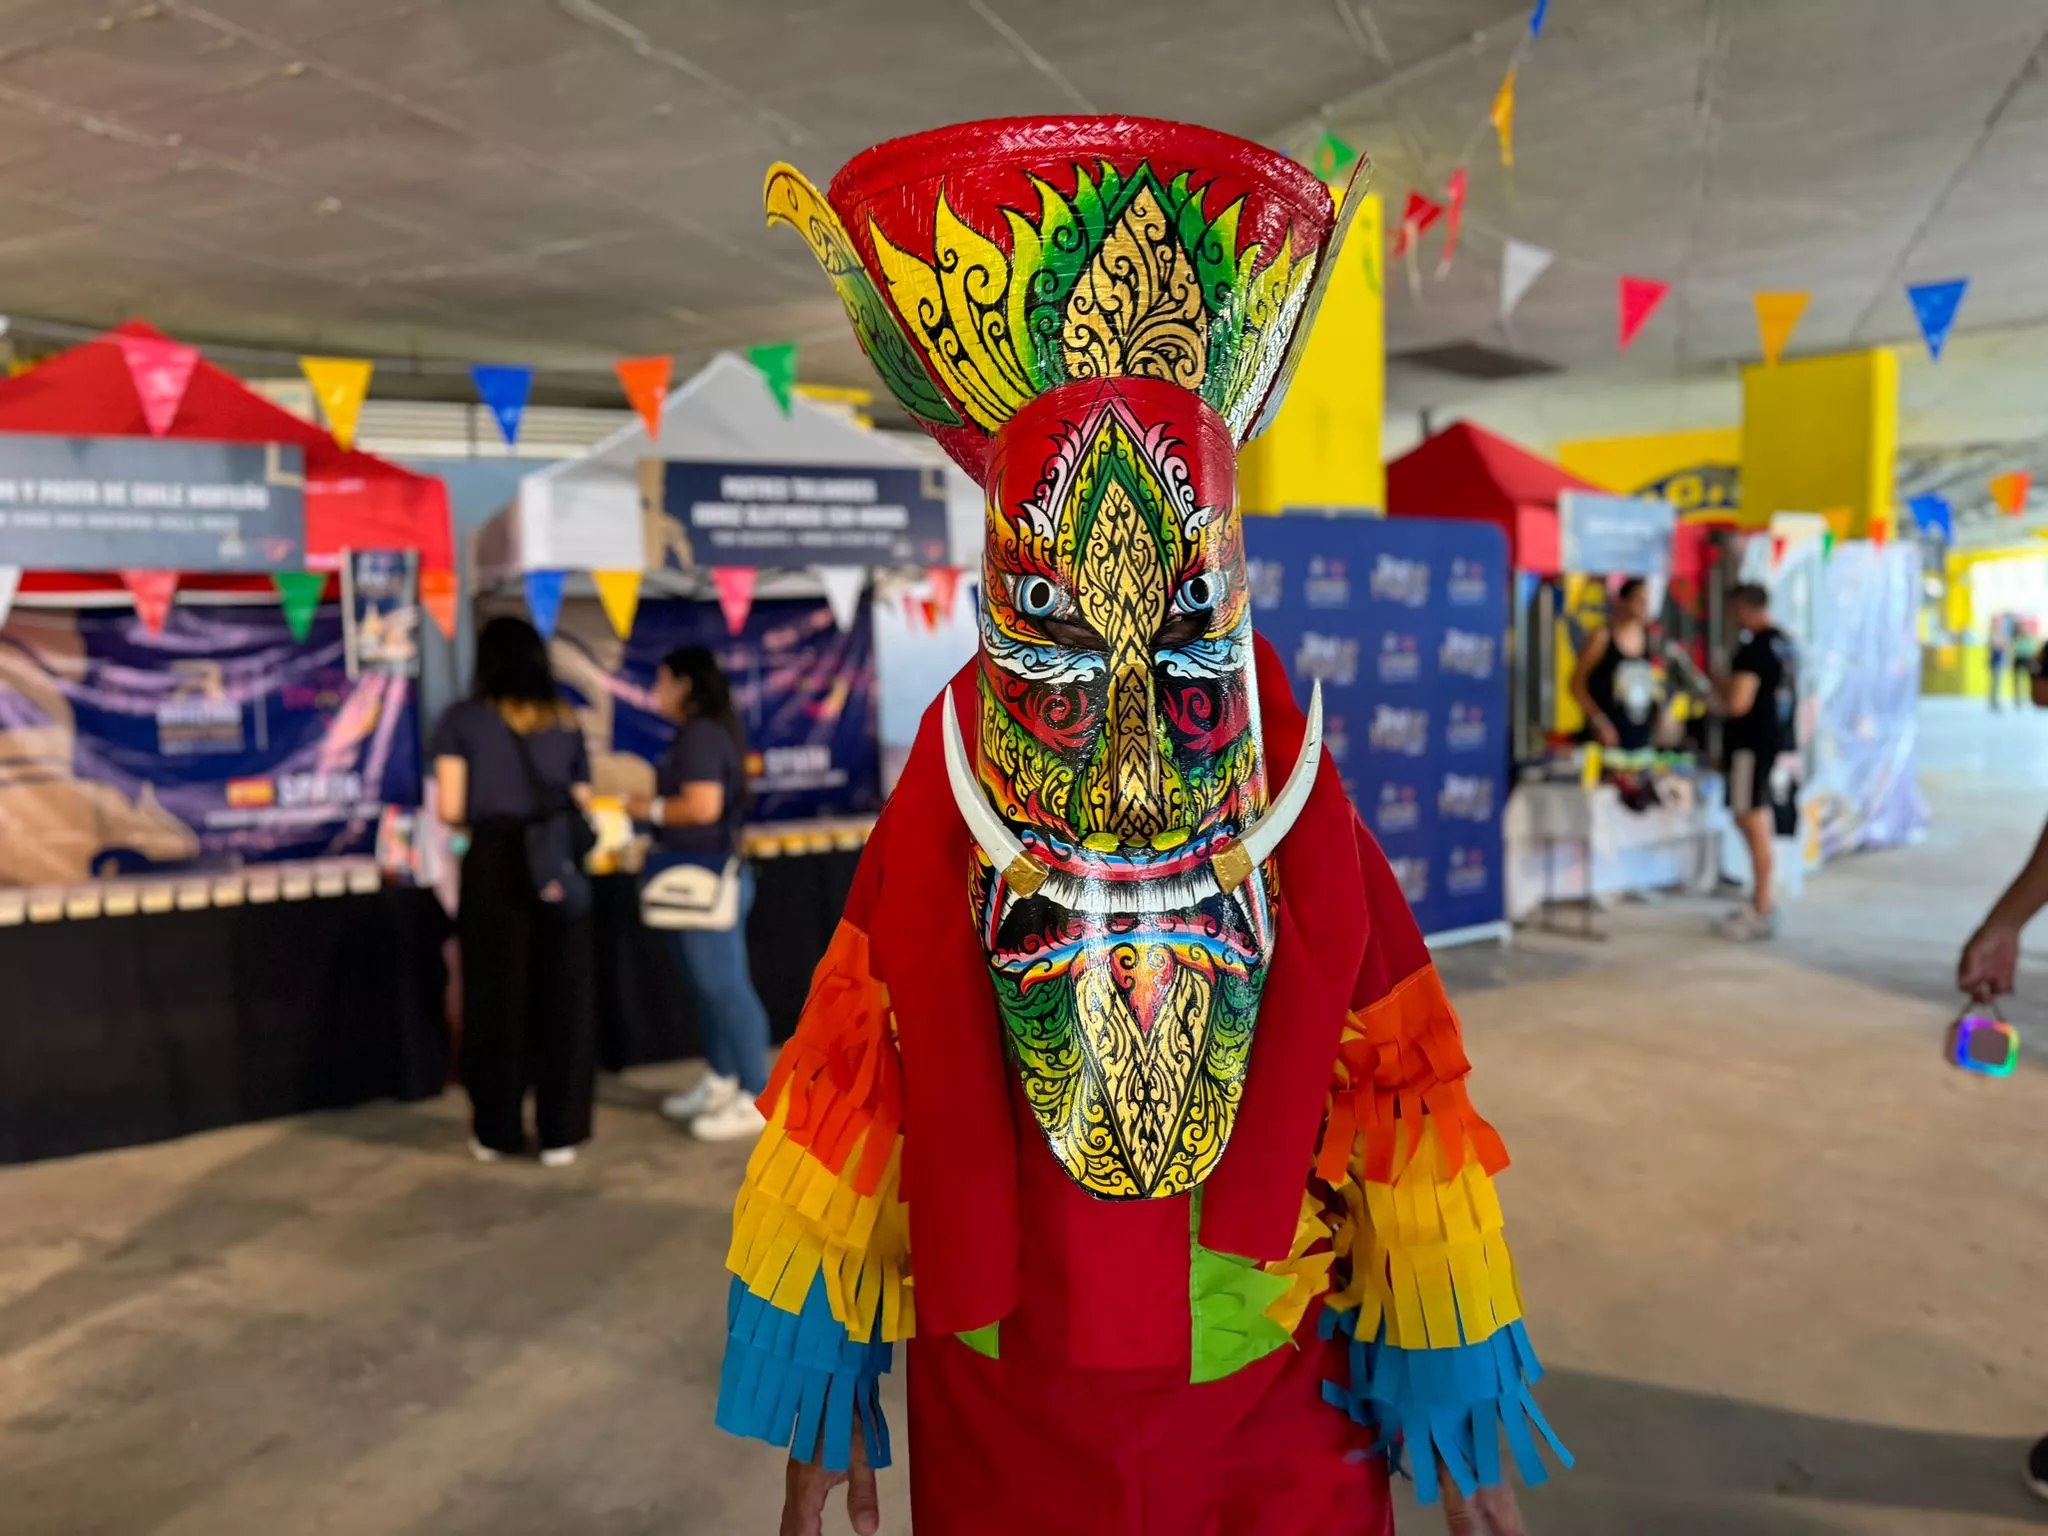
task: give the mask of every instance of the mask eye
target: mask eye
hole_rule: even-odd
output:
[[[1192,576],[1183,583],[1176,595],[1173,607],[1176,613],[1199,615],[1208,613],[1216,607],[1223,593],[1223,582],[1221,577],[1205,572]]]
[[[1071,599],[1061,587],[1042,575],[1025,574],[1014,578],[1013,599],[1019,611],[1027,617],[1040,619],[1062,616],[1071,606]]]

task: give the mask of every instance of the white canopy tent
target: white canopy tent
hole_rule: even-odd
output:
[[[579,458],[550,465],[522,480],[517,497],[477,532],[471,550],[475,588],[483,592],[515,583],[528,571],[644,571],[647,591],[699,595],[710,589],[702,574],[664,570],[658,553],[651,552],[641,486],[641,465],[646,459],[843,467],[926,468],[945,477],[950,562],[978,567],[983,521],[981,490],[925,440],[867,429],[836,410],[797,395],[785,413],[757,369],[736,354],[721,351],[703,370],[671,392],[663,404],[658,437],[638,418]],[[761,597],[816,595],[822,588],[806,570],[762,571]]]

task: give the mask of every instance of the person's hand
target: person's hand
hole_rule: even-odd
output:
[[[1619,734],[1611,719],[1602,715],[1595,718],[1594,725],[1595,731],[1603,745],[1609,748],[1616,748],[1619,744]]]
[[[1960,990],[1979,1000],[2012,992],[2018,959],[2019,928],[2009,923],[1988,919],[1967,942],[1958,963],[1957,984]]]
[[[646,822],[650,817],[652,802],[650,797],[636,794],[626,796],[623,802],[625,812],[629,819],[636,823]]]
[[[1468,1500],[1446,1473],[1442,1473],[1440,1485],[1449,1536],[1527,1536],[1512,1489],[1506,1485],[1480,1489]]]
[[[875,1475],[867,1460],[864,1434],[856,1423],[852,1437],[849,1472],[829,1472],[819,1464],[802,1462],[792,1457],[787,1466],[785,1500],[778,1536],[824,1536],[823,1518],[828,1495],[837,1485],[847,1485],[846,1508],[853,1530],[861,1536],[873,1536],[880,1528],[879,1506]]]

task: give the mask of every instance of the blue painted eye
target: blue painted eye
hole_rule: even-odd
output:
[[[1213,610],[1222,596],[1223,580],[1211,573],[1201,573],[1191,577],[1182,584],[1176,596],[1174,606],[1176,611],[1189,614],[1198,614]]]
[[[1068,604],[1067,594],[1055,583],[1043,576],[1027,575],[1018,577],[1014,591],[1014,599],[1020,611],[1031,618],[1046,618],[1060,613]]]

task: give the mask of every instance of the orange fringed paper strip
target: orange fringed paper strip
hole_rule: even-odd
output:
[[[1363,1136],[1365,1178],[1384,1184],[1396,1178],[1400,1126],[1419,1124],[1426,1113],[1433,1121],[1451,1173],[1463,1167],[1469,1148],[1487,1174],[1498,1174],[1509,1162],[1498,1133],[1471,1107],[1464,1081],[1470,1071],[1455,1014],[1433,966],[1424,966],[1375,1003],[1348,1016],[1340,1043],[1335,1088],[1317,1164],[1317,1177],[1334,1186],[1344,1180],[1356,1137]]]
[[[886,1343],[909,1337],[914,1330],[906,1209],[899,1197],[902,1099],[901,1064],[891,1034],[887,993],[869,969],[867,935],[843,921],[817,971],[796,1036],[785,1048],[761,1104],[771,1122],[750,1160],[736,1209],[728,1267],[755,1294],[785,1312],[799,1315],[815,1278],[822,1272],[833,1316],[855,1342],[868,1343],[878,1322]]]
[[[1442,1349],[1481,1343],[1524,1314],[1493,1182],[1477,1161],[1468,1159],[1455,1168],[1445,1154],[1432,1118],[1422,1120],[1419,1145],[1412,1145],[1406,1123],[1397,1130],[1400,1175],[1390,1183],[1368,1179],[1362,1159],[1354,1159],[1338,1191],[1346,1207],[1336,1233],[1336,1249],[1350,1264],[1349,1284],[1328,1302],[1333,1312],[1361,1308],[1354,1336],[1374,1339],[1384,1318],[1387,1344],[1407,1350]]]

